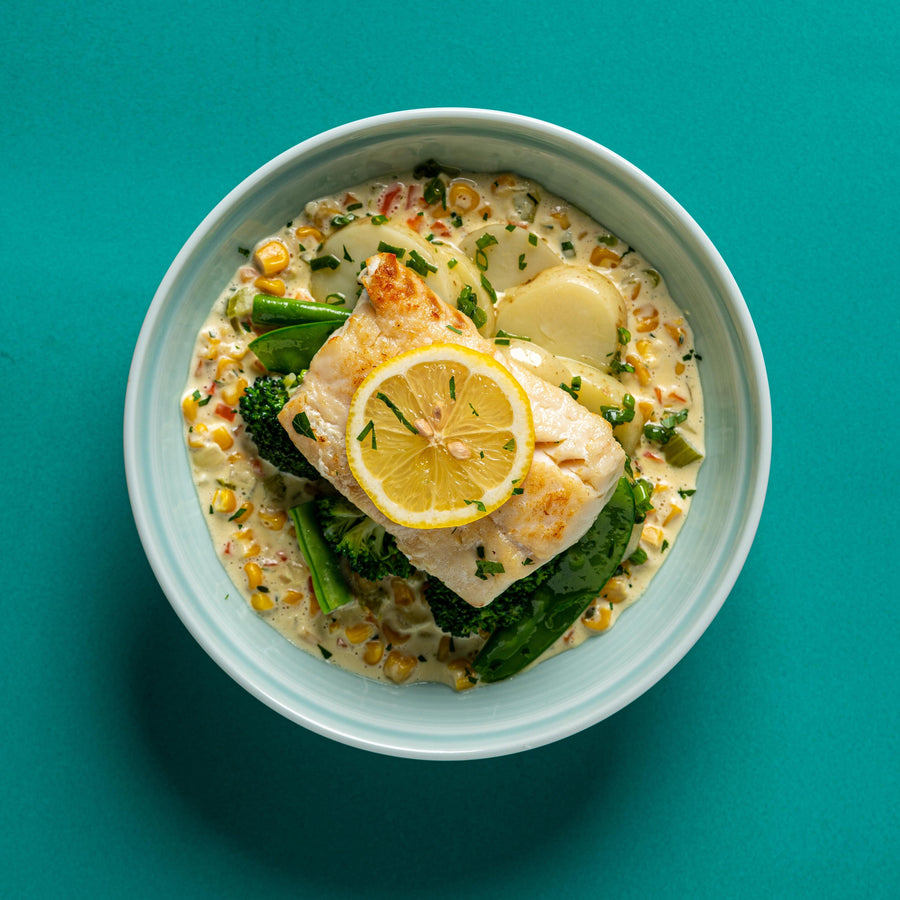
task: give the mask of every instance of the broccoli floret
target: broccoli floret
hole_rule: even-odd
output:
[[[529,609],[530,599],[535,590],[551,576],[555,569],[555,561],[551,560],[525,577],[512,584],[487,606],[480,608],[473,607],[443,584],[440,580],[429,575],[424,586],[424,595],[438,627],[446,633],[459,637],[481,632],[491,632],[500,627],[512,624],[520,619]]]
[[[381,526],[341,495],[323,495],[315,499],[317,516],[325,539],[335,551],[346,558],[351,570],[373,582],[392,575],[407,578],[413,573],[413,568],[406,556],[397,547],[394,537]]]
[[[277,416],[289,398],[289,393],[281,378],[265,375],[257,378],[252,385],[247,387],[239,402],[239,411],[248,432],[256,445],[259,456],[283,472],[311,480],[320,478],[319,474],[295,446],[278,420]]]

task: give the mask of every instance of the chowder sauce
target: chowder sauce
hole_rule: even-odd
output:
[[[433,174],[405,173],[392,174],[312,202],[277,233],[263,236],[256,248],[235,248],[235,273],[213,305],[197,339],[182,400],[186,441],[195,486],[216,553],[244,601],[289,641],[320,658],[366,677],[394,683],[440,682],[462,691],[478,684],[469,666],[486,637],[454,638],[439,631],[421,592],[424,576],[370,583],[348,573],[357,601],[326,615],[319,609],[287,510],[312,496],[316,484],[281,473],[259,458],[237,408],[242,391],[265,371],[247,346],[257,335],[247,320],[232,316],[235,295],[259,293],[305,297],[314,280],[310,262],[319,256],[322,243],[352,219],[400,222],[459,257],[467,235],[490,224],[526,229],[557,254],[560,263],[592,267],[614,282],[626,302],[627,324],[616,365],[616,377],[636,402],[638,439],[628,449],[633,476],[649,483],[653,509],[646,515],[636,549],[581,618],[540,660],[608,631],[626,608],[636,601],[659,570],[689,511],[700,461],[674,467],[659,444],[642,436],[640,422],[661,423],[668,414],[688,415],[678,426],[693,448],[703,454],[703,405],[692,336],[682,310],[673,302],[661,273],[643,256],[570,203],[515,175],[439,174],[443,197],[436,200]],[[268,265],[256,251],[279,241],[290,261],[282,268]],[[530,346],[514,340],[512,347],[526,363]],[[496,291],[496,310],[503,309],[504,291]],[[547,315],[557,317],[565,311],[549,308]],[[532,350],[538,372],[542,355]]]

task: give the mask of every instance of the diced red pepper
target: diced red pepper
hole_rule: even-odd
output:
[[[216,406],[214,411],[216,415],[228,421],[233,421],[235,417],[235,410],[223,403],[218,403]]]

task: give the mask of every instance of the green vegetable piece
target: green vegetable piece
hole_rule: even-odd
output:
[[[483,682],[491,683],[510,677],[538,658],[573,625],[614,574],[629,543],[635,518],[634,498],[630,481],[622,477],[612,497],[584,536],[560,556],[558,566],[552,576],[534,592],[531,602],[531,612],[516,622],[494,632],[474,660],[473,668]]]
[[[332,332],[342,324],[340,320],[319,322],[311,322],[283,327],[266,333],[250,342],[249,348],[269,371],[284,373],[298,373],[309,367],[311,360]]]
[[[332,550],[324,538],[316,517],[314,501],[309,501],[289,509],[290,515],[294,523],[298,544],[309,568],[314,592],[322,612],[328,613],[340,606],[352,601],[353,597],[342,574],[339,557]]]
[[[335,322],[339,324],[349,318],[350,312],[339,307],[287,297],[278,297],[262,294],[258,294],[253,297],[251,317],[254,324],[265,326],[282,326],[320,322]]]
[[[683,467],[703,458],[702,454],[692,446],[680,431],[675,430],[671,437],[663,446],[663,452],[668,463],[675,467]]]

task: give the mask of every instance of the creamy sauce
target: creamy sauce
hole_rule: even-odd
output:
[[[316,485],[279,472],[259,457],[236,409],[243,389],[265,371],[247,346],[258,334],[234,312],[236,299],[258,293],[305,297],[316,281],[309,262],[320,256],[320,246],[351,217],[382,216],[402,222],[462,260],[461,246],[470,233],[495,223],[531,232],[564,263],[591,267],[613,281],[625,300],[627,333],[621,333],[616,379],[635,400],[636,420],[626,435],[633,476],[652,485],[652,509],[645,518],[638,548],[587,611],[541,660],[610,629],[624,610],[638,599],[658,570],[688,514],[700,460],[678,468],[667,461],[662,447],[642,435],[641,422],[659,423],[668,414],[688,411],[678,428],[699,453],[703,452],[703,404],[691,332],[659,272],[641,255],[571,204],[514,175],[442,175],[448,209],[423,197],[429,178],[401,172],[312,202],[277,234],[264,236],[254,251],[276,240],[287,252],[289,264],[266,274],[258,252],[245,251],[247,258],[217,299],[198,336],[182,402],[186,439],[195,485],[215,549],[236,588],[256,612],[295,645],[365,677],[397,683],[440,682],[462,691],[477,684],[468,666],[484,642],[484,637],[453,638],[437,629],[421,591],[423,577],[391,578],[376,584],[349,575],[358,600],[326,615],[319,610],[287,510],[313,494]],[[507,351],[541,369],[548,357],[529,344],[513,340]],[[505,294],[497,289],[495,309],[503,316]],[[547,318],[559,318],[565,311],[551,307]]]

